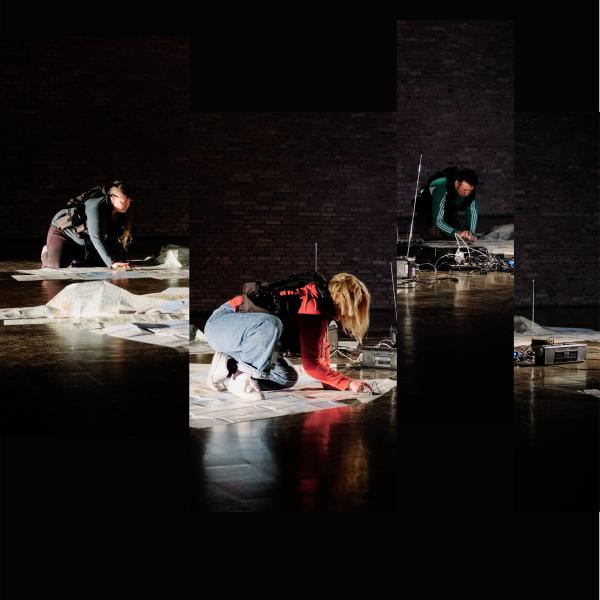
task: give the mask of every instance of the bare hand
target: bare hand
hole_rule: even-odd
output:
[[[367,390],[372,390],[371,386],[364,381],[356,379],[352,379],[349,384],[349,388],[356,394],[363,392]]]
[[[458,233],[458,234],[460,238],[466,239],[470,241],[477,241],[477,237],[474,235],[468,230],[464,230]]]
[[[121,270],[130,269],[130,267],[129,263],[125,262],[117,262],[113,263],[111,268]]]

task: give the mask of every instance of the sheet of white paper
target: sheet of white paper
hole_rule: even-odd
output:
[[[166,266],[184,267],[189,266],[189,249],[190,248],[172,244],[167,245],[162,247],[157,259],[158,262]]]
[[[148,278],[148,273],[137,270],[124,270],[120,271],[114,270],[116,271],[98,272],[92,272],[81,274],[77,276],[78,279],[93,280],[132,279],[137,278]]]
[[[41,324],[49,326],[67,326],[73,328],[88,329],[101,328],[103,323],[110,324],[123,324],[137,322],[143,322],[154,323],[158,321],[163,321],[167,322],[175,318],[179,319],[181,315],[172,315],[160,313],[139,314],[133,313],[128,314],[122,314],[105,317],[73,318],[57,318],[21,319],[3,320],[4,326],[15,325],[24,325]]]
[[[51,269],[47,268],[26,270],[17,270],[24,275],[12,275],[15,280],[22,281],[59,280],[77,280],[81,281],[92,280],[126,279],[141,278],[166,279],[189,279],[189,269],[184,269],[166,264],[161,265],[136,267],[128,270],[115,270],[104,267],[82,267],[58,269]]]
[[[44,304],[43,306],[31,307],[16,308],[0,309],[0,319],[31,319],[48,318],[51,313]]]
[[[514,256],[514,241],[510,240],[492,240],[481,239],[476,242],[467,246],[473,250],[484,248],[493,254],[504,254],[510,256]],[[458,242],[453,240],[443,240],[439,241],[427,241],[425,246],[442,250],[446,250],[449,252],[454,252],[458,246]],[[467,252],[464,248],[464,244],[460,244],[466,254]]]
[[[512,257],[514,256],[514,241],[512,240],[504,241],[506,240],[493,240],[479,239],[476,244],[485,248],[492,254],[496,255],[501,254]]]
[[[372,380],[380,393],[374,394],[367,393],[355,395],[351,391],[323,390],[321,383],[307,375],[300,366],[295,366],[300,376],[295,386],[286,390],[263,391],[264,401],[250,401],[241,399],[227,392],[214,392],[205,384],[210,365],[191,363],[190,368],[190,427],[202,428],[220,424],[247,421],[291,414],[310,412],[343,406],[345,401],[371,402],[396,387],[396,382],[389,379]]]
[[[514,315],[514,347],[521,346],[530,345],[532,338],[544,339],[545,338],[553,338],[555,343],[564,342],[581,342],[585,341],[594,342],[600,342],[600,331],[582,328],[571,328],[542,326],[520,315]]]
[[[211,348],[207,342],[200,340],[195,340],[190,343],[189,350],[190,354],[201,355],[205,355],[214,354],[214,349]]]
[[[119,323],[145,319],[137,319],[136,316],[149,316],[158,321],[164,320],[158,315],[174,315],[184,320],[189,314],[189,288],[169,288],[163,292],[144,295],[137,295],[107,282],[82,282],[68,285],[45,305],[36,307],[0,309],[0,316],[6,324],[18,324],[51,323],[59,321],[65,324],[67,320],[85,322],[86,319],[92,319],[94,323],[109,322]],[[122,318],[128,316],[133,318]]]
[[[189,321],[178,320],[167,323],[151,323],[138,325],[134,323],[122,325],[104,325],[99,329],[93,330],[93,333],[102,334],[134,341],[175,348],[186,346],[189,342]]]

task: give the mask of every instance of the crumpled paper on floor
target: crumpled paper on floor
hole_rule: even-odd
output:
[[[509,224],[497,225],[491,227],[488,233],[479,235],[479,239],[504,241],[514,240],[514,224]]]
[[[70,321],[91,319],[95,322],[109,322],[125,315],[129,316],[157,314],[176,314],[181,319],[189,316],[189,288],[168,288],[159,293],[137,295],[105,281],[76,283],[68,285],[45,305],[34,307],[0,309],[0,319],[4,319],[4,324],[32,324],[32,319],[39,323],[55,323],[66,319]]]
[[[214,349],[209,345],[205,336],[203,332],[198,328],[194,324],[191,327],[191,337],[189,347],[189,353],[196,355],[214,355]]]
[[[600,332],[592,329],[542,326],[520,315],[514,315],[514,346],[517,347],[531,344],[532,338],[544,339],[545,338],[553,338],[555,343],[562,342],[570,342],[583,341],[600,342]]]
[[[189,248],[173,244],[168,244],[162,247],[156,260],[157,264],[161,264],[167,267],[189,267]]]

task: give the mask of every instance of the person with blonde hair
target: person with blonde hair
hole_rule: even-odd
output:
[[[245,399],[262,399],[262,390],[291,388],[299,378],[297,372],[282,354],[287,351],[300,354],[305,373],[320,381],[326,389],[348,390],[358,393],[371,388],[366,382],[344,375],[330,367],[329,323],[332,319],[338,322],[344,331],[362,343],[368,329],[371,295],[365,284],[355,276],[347,273],[339,273],[328,280],[316,272],[311,277],[291,279],[292,283],[279,289],[274,284],[263,294],[249,286],[245,292],[227,301],[213,312],[207,321],[204,332],[208,343],[215,351],[207,379],[208,386],[215,391],[226,391]]]
[[[46,245],[42,248],[41,261],[43,267],[58,268],[73,266],[104,266],[115,269],[126,269],[130,267],[126,260],[126,252],[132,238],[132,221],[131,216],[132,194],[130,186],[122,180],[113,180],[102,186],[97,186],[68,201],[67,206],[55,214],[48,231]]]

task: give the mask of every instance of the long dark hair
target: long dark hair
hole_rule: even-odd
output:
[[[123,230],[118,239],[118,241],[124,249],[127,249],[132,240],[132,202],[129,206],[128,210],[121,217],[124,221],[124,225]],[[121,190],[123,194],[133,201],[133,193],[131,184],[123,180],[110,180],[104,184],[104,192],[108,195],[111,188],[115,187]]]

